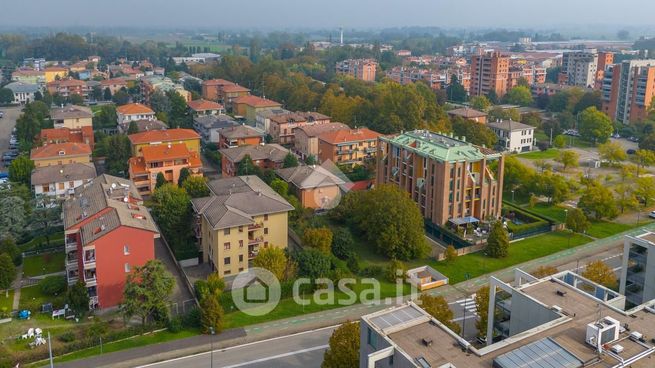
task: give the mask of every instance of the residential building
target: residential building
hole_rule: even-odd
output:
[[[184,98],[185,102],[191,101],[191,94],[189,91],[185,90],[183,85],[176,83],[169,78],[159,75],[146,75],[140,79],[141,94],[144,100],[145,104],[150,105],[150,97],[154,92],[158,91],[164,94],[171,91],[177,92],[181,96]]]
[[[195,53],[190,56],[184,57],[173,57],[174,62],[178,65],[184,63],[189,64],[198,63],[203,64],[208,62],[212,62],[216,61],[217,62],[221,60],[221,55],[213,53]]]
[[[401,66],[397,66],[385,72],[387,77],[403,85],[422,81],[426,83],[433,89],[442,89],[447,83],[448,77],[447,73],[437,70],[417,68],[410,68]]]
[[[128,136],[131,144],[133,157],[140,156],[143,148],[150,146],[173,144],[181,143],[185,144],[188,150],[194,152],[200,152],[200,136],[192,129],[175,128],[173,129],[145,131],[133,134]]]
[[[284,145],[289,145],[294,143],[295,136],[294,132],[297,128],[308,125],[324,124],[330,122],[330,117],[316,112],[308,112],[306,113],[300,112],[284,114],[275,115],[270,118],[268,134],[270,134],[274,142]]]
[[[74,194],[74,190],[79,187],[88,183],[96,177],[96,169],[92,163],[69,163],[71,164],[56,165],[40,167],[33,170],[31,176],[31,184],[33,193],[38,197],[44,195],[60,198],[64,198],[69,197]]]
[[[275,108],[263,110],[257,113],[256,118],[255,127],[260,130],[268,133],[270,130],[270,119],[274,117],[279,115],[290,114],[291,111],[281,108]]]
[[[550,83],[536,83],[531,86],[531,91],[534,99],[540,95],[544,95],[552,96],[560,92],[569,90],[573,88],[580,88],[584,92],[593,92],[593,89],[584,87],[569,86],[569,85]]]
[[[472,217],[478,219],[499,218],[501,214],[504,162],[503,155],[490,149],[473,145],[462,138],[430,132],[426,130],[418,130],[391,137],[380,137],[377,155],[377,184],[392,184],[409,193],[411,198],[417,203],[423,217],[439,227],[449,222],[457,224],[459,219]]]
[[[59,80],[55,80],[47,83],[47,90],[51,95],[58,94],[63,97],[67,98],[75,94],[76,94],[84,98],[87,98],[91,90],[84,81],[79,80],[75,79],[63,79]]]
[[[575,86],[593,88],[595,84],[597,76],[598,60],[598,53],[596,49],[586,49],[588,50],[567,52],[563,53],[561,73],[559,79],[560,84],[566,84]]]
[[[370,59],[348,59],[336,63],[336,73],[341,74],[348,75],[354,78],[365,81],[375,81],[377,65],[377,61]]]
[[[100,80],[100,86],[104,94],[105,89],[109,89],[112,95],[112,96],[117,92],[122,89],[126,89],[128,88],[127,81],[123,78],[114,78],[110,79]]]
[[[465,107],[446,111],[450,118],[460,117],[465,119],[470,120],[483,124],[487,123],[487,113],[473,109],[469,107]]]
[[[503,120],[499,121],[491,122],[486,125],[498,136],[498,141],[497,146],[503,150],[515,153],[526,152],[531,151],[533,146],[535,146],[534,135],[534,127],[526,124],[509,120]]]
[[[11,75],[11,80],[16,82],[20,82],[30,84],[36,84],[40,86],[44,86],[46,82],[45,79],[45,72],[41,70],[27,69],[18,69],[13,71]]]
[[[624,238],[624,243],[619,292],[626,296],[626,300],[631,306],[640,305],[655,299],[655,233],[649,232],[645,232],[637,236],[627,235]]]
[[[294,209],[288,202],[256,176],[250,175],[209,181],[208,186],[212,194],[208,197],[192,199],[192,206],[197,220],[195,231],[201,254],[202,261],[209,264],[212,270],[223,276],[236,274],[248,270],[250,263],[261,249],[272,247],[286,249],[288,242],[288,212]]]
[[[318,160],[322,163],[330,161],[336,164],[342,164],[353,165],[362,164],[366,161],[374,159],[376,154],[378,138],[382,135],[367,128],[356,128],[345,130],[336,130],[323,133],[318,136]]]
[[[155,113],[151,108],[139,103],[130,103],[122,106],[118,106],[116,110],[117,114],[117,121],[119,126],[124,125],[129,126],[130,121],[147,120],[156,120]]]
[[[80,280],[84,282],[90,298],[89,309],[100,309],[116,307],[121,303],[127,276],[136,268],[155,258],[155,239],[159,237],[159,231],[141,197],[131,181],[105,174],[94,179],[90,184],[76,188],[74,196],[63,203],[63,213],[66,255],[65,260],[66,273],[69,286]]]
[[[200,136],[203,144],[212,143],[219,145],[219,131],[226,127],[240,125],[230,117],[226,115],[205,115],[205,116],[194,117],[194,129]]]
[[[28,58],[24,58],[22,66],[25,68],[30,68],[39,71],[41,71],[45,69],[47,64],[45,58],[38,58],[30,57]]]
[[[605,74],[605,70],[610,66],[614,64],[614,52],[598,52],[598,59],[597,70],[596,74],[595,83],[593,87],[596,90],[602,90],[603,82]]]
[[[151,194],[154,190],[157,182],[157,176],[161,173],[167,182],[177,184],[179,179],[181,170],[187,168],[191,176],[202,176],[202,164],[198,151],[190,151],[188,147],[183,143],[163,143],[165,144],[151,145],[142,147],[138,156],[129,158],[129,177],[133,182],[138,192],[143,195]]]
[[[38,144],[42,145],[64,143],[81,143],[89,145],[91,151],[93,151],[94,145],[94,132],[92,126],[85,126],[78,129],[62,128],[42,129],[39,133],[37,140]]]
[[[278,169],[282,167],[285,158],[290,151],[275,143],[263,145],[248,145],[224,149],[220,149],[222,160],[221,169],[223,177],[236,176],[239,164],[248,155],[255,165],[263,169]]]
[[[202,97],[205,99],[218,102],[231,109],[232,107],[232,101],[237,98],[242,96],[246,96],[250,94],[250,90],[233,82],[221,79],[214,79],[210,80],[202,81]]]
[[[218,145],[219,149],[238,147],[246,145],[258,145],[264,143],[263,133],[247,125],[233,125],[218,129],[218,137],[219,135]]]
[[[538,279],[517,268],[513,282],[509,284],[494,277],[490,277],[486,338],[476,340],[476,334],[455,332],[411,301],[363,316],[359,322],[360,338],[359,368],[417,367],[464,368],[579,368],[588,366],[650,368],[655,348],[648,332],[655,330],[655,316],[652,312],[652,302],[625,310],[625,296],[568,271]]]
[[[80,143],[73,143],[69,142],[65,143],[48,144],[44,146],[33,148],[31,151],[30,158],[34,163],[36,168],[57,165],[62,165],[74,163],[91,163],[91,154],[92,152],[88,144]]]
[[[224,115],[225,111],[224,106],[220,104],[215,102],[202,99],[197,100],[193,100],[186,103],[194,117],[206,115]]]
[[[472,55],[470,71],[471,77],[469,93],[472,96],[486,96],[493,90],[498,97],[504,96],[508,89],[509,57],[501,54],[500,52],[495,51]]]
[[[54,128],[80,129],[84,127],[92,127],[92,122],[93,114],[90,108],[74,105],[67,105],[67,106],[51,109],[50,114],[50,118],[53,120]]]
[[[602,88],[602,110],[612,119],[625,124],[642,120],[646,118],[651,104],[655,95],[655,59],[648,60],[626,60],[620,63],[608,67],[606,70]]]
[[[44,69],[44,73],[45,83],[49,83],[54,81],[58,79],[63,79],[67,77],[68,73],[68,69],[63,67],[55,66],[50,66],[52,67],[47,67]]]
[[[280,103],[253,95],[244,95],[236,98],[232,100],[232,112],[237,116],[243,117],[248,121],[253,123],[256,122],[257,114],[265,110],[276,109],[282,106]]]
[[[32,84],[21,82],[13,82],[4,86],[3,88],[6,88],[12,91],[14,97],[13,104],[23,104],[31,102],[35,100],[35,93],[42,91],[38,84]]]
[[[289,184],[289,188],[300,200],[303,207],[314,209],[330,209],[337,206],[341,198],[342,190],[345,186],[347,178],[342,178],[329,170],[321,166],[312,165],[310,166],[300,166],[289,168],[282,168],[275,171],[278,176]]]
[[[336,122],[330,123],[301,126],[294,130],[294,148],[296,152],[298,152],[303,159],[309,156],[314,156],[314,158],[318,159],[319,149],[318,136],[324,133],[332,132],[341,130],[346,131],[350,129],[346,124]]]
[[[143,120],[130,121],[117,126],[118,132],[122,134],[128,134],[130,125],[133,123],[136,125],[136,132],[142,132],[154,130],[164,130],[168,129],[168,125],[161,121],[156,119],[152,120],[148,119],[141,119]]]
[[[511,64],[508,71],[508,79],[507,88],[508,90],[519,85],[522,78],[528,85],[532,85],[535,83],[545,83],[546,77],[546,68],[527,63],[523,62],[516,62]]]

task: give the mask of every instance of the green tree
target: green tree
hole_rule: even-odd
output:
[[[491,105],[491,103],[489,100],[486,96],[475,96],[470,99],[469,103],[471,107],[477,110],[485,112]]]
[[[624,213],[625,210],[629,210],[637,208],[639,204],[639,202],[635,194],[635,190],[631,185],[624,183],[619,183],[614,187],[614,191],[617,196],[617,205],[619,208],[621,213]]]
[[[66,276],[48,276],[41,280],[38,284],[40,290],[43,294],[51,296],[55,296],[60,294],[66,290],[67,286]]]
[[[130,121],[128,128],[127,134],[129,135],[134,134],[139,132],[139,130],[136,121]]]
[[[558,272],[557,268],[553,266],[549,266],[545,265],[547,266],[539,266],[535,271],[531,272],[532,276],[533,276],[540,279],[545,277],[550,276]]]
[[[68,101],[70,104],[75,105],[81,106],[84,105],[84,99],[80,94],[74,93],[69,96]]]
[[[26,202],[20,197],[14,195],[0,196],[0,206],[3,210],[3,214],[0,218],[0,237],[4,237],[11,236],[15,238],[23,232],[27,221],[26,208]]]
[[[161,187],[166,184],[167,184],[167,180],[165,178],[164,174],[161,172],[159,172],[156,177],[156,180],[155,189],[157,189]]]
[[[271,182],[270,186],[275,192],[279,194],[283,197],[287,197],[288,193],[288,183],[282,179],[276,178]]]
[[[93,155],[96,157],[105,157],[105,167],[108,173],[115,176],[125,177],[128,172],[129,166],[128,162],[131,156],[131,151],[129,138],[123,134],[117,134],[104,137],[95,144]]]
[[[0,254],[0,290],[4,289],[5,290],[9,289],[16,277],[16,269],[9,254]]]
[[[420,258],[426,255],[429,249],[425,239],[423,219],[417,206],[405,192],[393,185],[380,185],[358,197],[359,201],[355,206],[352,216],[352,220],[370,243],[374,245],[378,252],[394,259],[405,260]]]
[[[17,183],[21,183],[29,186],[30,184],[32,171],[35,167],[33,161],[29,159],[26,155],[19,155],[16,159],[11,162],[8,172],[9,176],[9,181]]]
[[[566,145],[566,137],[562,135],[557,135],[553,140],[553,146],[560,149],[564,148]]]
[[[111,101],[112,99],[112,95],[111,91],[109,87],[108,87],[104,89],[103,96],[103,100],[106,101]]]
[[[613,165],[620,162],[620,161],[624,161],[627,157],[626,151],[624,150],[622,145],[616,142],[608,141],[598,146],[598,152],[601,158],[609,162],[610,165]]]
[[[476,306],[476,308],[479,318],[477,319],[475,324],[478,331],[478,336],[486,336],[488,321],[488,313],[489,299],[490,289],[488,285],[486,285],[477,290],[474,299]]]
[[[171,90],[166,93],[166,95],[170,101],[171,108],[169,116],[169,123],[171,127],[176,127],[189,128],[192,126],[192,122],[191,117],[188,113],[188,109],[186,101],[182,95],[175,90]]]
[[[202,333],[209,333],[213,330],[214,333],[219,333],[223,330],[224,311],[217,297],[213,295],[209,295],[201,299],[200,304]]]
[[[278,280],[283,281],[285,278],[285,274],[288,261],[287,257],[283,249],[275,246],[270,246],[270,247],[261,249],[253,260],[252,262],[254,267],[264,268],[274,274]]]
[[[611,136],[614,131],[613,125],[609,117],[599,110],[594,106],[587,108],[580,113],[579,131],[581,137],[586,140],[595,143],[604,143]]]
[[[299,252],[293,253],[293,256],[298,265],[298,271],[301,276],[307,277],[314,279],[328,276],[331,268],[331,261],[328,255],[325,254],[319,250],[314,248],[306,248]]]
[[[168,300],[172,292],[175,283],[173,277],[166,269],[160,260],[150,260],[145,265],[135,267],[133,271],[128,274],[123,295],[123,301],[121,305],[121,311],[126,318],[130,318],[135,315],[139,316],[144,326],[150,317],[156,316],[165,320],[167,319],[169,312]]]
[[[312,165],[316,165],[317,163],[316,157],[313,155],[308,155],[305,159],[304,161],[306,165],[310,166]]]
[[[418,300],[420,302],[421,308],[425,310],[429,314],[458,335],[461,330],[460,326],[457,323],[453,322],[454,315],[451,309],[449,308],[448,303],[443,296],[434,296],[427,294],[421,294]]]
[[[117,117],[116,106],[108,104],[101,106],[99,110],[95,114],[93,118],[93,128],[97,130],[100,129],[107,128],[109,129],[117,127]],[[98,139],[95,140],[98,141]]]
[[[498,139],[496,134],[491,129],[484,125],[471,120],[459,117],[455,117],[452,121],[452,129],[456,136],[461,137],[466,137],[467,141],[477,145],[489,147],[494,147]]]
[[[640,149],[646,149],[651,151],[655,151],[655,133],[650,133],[640,140],[638,145]]]
[[[637,164],[636,176],[639,177],[641,169],[644,169],[655,164],[655,152],[650,150],[642,149],[638,149],[634,155],[634,160]]]
[[[177,186],[183,186],[184,181],[191,175],[189,169],[185,167],[180,170],[180,172],[177,184],[179,185]]]
[[[8,104],[13,102],[14,100],[14,95],[12,90],[7,88],[0,88],[0,104]]]
[[[558,156],[554,159],[562,165],[562,171],[566,171],[569,168],[578,167],[579,163],[579,155],[577,152],[570,150],[564,150],[559,152]]]
[[[0,240],[0,254],[8,254],[11,258],[15,266],[19,266],[22,262],[22,254],[20,250],[17,246],[12,236],[8,236]]]
[[[459,81],[456,75],[452,74],[450,83],[446,89],[446,92],[448,100],[456,102],[462,102],[466,101],[467,93],[463,85]]]
[[[246,154],[238,164],[237,169],[237,176],[250,175],[257,175],[261,172],[261,168],[255,165],[250,156],[250,155]]]
[[[75,284],[68,289],[66,298],[67,302],[72,310],[77,314],[82,314],[89,310],[89,299],[88,290],[83,280],[79,279]]]
[[[354,256],[353,252],[353,248],[355,243],[351,233],[349,229],[345,227],[338,227],[333,230],[333,235],[331,248],[332,252],[336,257],[340,259],[345,260]]]
[[[591,181],[583,191],[578,203],[578,207],[588,216],[593,216],[596,220],[600,220],[602,218],[614,218],[618,215],[618,211],[614,197],[610,189],[602,185],[596,181]]]
[[[296,167],[299,165],[298,159],[297,158],[293,153],[289,152],[285,157],[283,163],[283,168],[287,168]]]
[[[127,104],[130,102],[130,95],[125,91],[121,89],[115,92],[112,97],[112,101],[117,105],[119,106]]]
[[[567,214],[566,221],[566,227],[572,231],[578,233],[583,233],[589,228],[591,224],[587,217],[581,209],[577,208],[572,208],[574,209],[569,210]]]
[[[655,178],[651,177],[640,177],[635,180],[635,185],[634,192],[637,197],[640,198],[644,205],[644,207],[648,207],[652,204],[652,200],[655,199]]]
[[[360,329],[358,322],[345,322],[334,331],[329,340],[329,347],[325,352],[321,368],[331,368],[354,367],[359,367]]]
[[[384,272],[385,278],[388,282],[395,283],[397,278],[404,279],[407,268],[405,264],[401,261],[397,260],[390,260],[387,265]]]
[[[591,261],[593,262],[588,263],[581,275],[582,276],[594,282],[609,288],[616,288],[617,280],[614,270],[601,260]]]
[[[451,244],[450,246],[449,244],[445,251],[445,258],[446,262],[450,263],[454,261],[457,257],[458,255],[457,251],[453,245]]]
[[[492,225],[487,242],[486,251],[489,256],[495,258],[503,258],[508,255],[509,247],[509,236],[506,229],[501,221],[495,221]]]
[[[532,105],[533,101],[532,93],[528,87],[522,86],[517,86],[509,90],[505,96],[506,103],[522,106],[528,106]]]
[[[210,192],[208,187],[206,183],[207,179],[201,176],[190,176],[183,182],[182,186],[191,198],[199,198],[209,196]]]
[[[325,227],[318,228],[308,228],[304,230],[303,237],[303,245],[320,250],[323,254],[330,254],[333,236],[332,232],[329,228]]]
[[[180,247],[184,248],[189,246],[188,241],[191,234],[191,214],[190,196],[184,189],[172,184],[167,183],[154,191],[151,197],[152,205],[152,213],[168,242],[174,248]]]

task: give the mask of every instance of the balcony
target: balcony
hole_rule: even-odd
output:
[[[67,256],[65,260],[65,265],[67,270],[70,269],[77,269],[78,265],[78,259],[76,255],[74,256]]]
[[[89,250],[85,251],[83,259],[83,263],[84,269],[91,269],[96,267],[96,263],[95,252],[93,251],[87,251]]]
[[[78,282],[79,278],[79,275],[75,272],[69,271],[67,274],[67,280],[69,285],[72,285]]]
[[[84,280],[85,282],[87,287],[97,286],[97,281],[95,272],[93,273],[86,273],[85,271]]]
[[[66,238],[65,244],[65,248],[66,252],[77,250],[78,243],[74,240],[72,239]]]
[[[89,299],[89,309],[94,310],[92,309],[96,309],[99,305],[99,301],[98,296],[91,296]]]
[[[248,240],[248,245],[255,245],[260,243],[264,241],[263,236],[258,236],[260,237],[249,237]]]
[[[261,222],[249,225],[248,226],[248,230],[254,230],[259,229],[263,227],[263,223]]]

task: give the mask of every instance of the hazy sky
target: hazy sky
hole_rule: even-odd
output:
[[[407,26],[520,27],[549,27],[597,24],[620,25],[652,25],[655,12],[655,0],[508,0],[228,0],[34,0],[22,1],[0,0],[0,26],[120,26],[160,27],[273,28],[323,28],[343,26],[359,28]],[[619,7],[626,9],[620,12]]]

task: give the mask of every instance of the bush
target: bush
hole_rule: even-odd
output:
[[[65,343],[69,343],[75,340],[76,338],[75,334],[71,331],[67,332],[66,332],[61,335],[58,336],[58,339],[63,342]]]
[[[181,317],[177,316],[168,320],[167,324],[167,328],[169,332],[174,333],[180,332],[183,328],[183,322]]]
[[[347,258],[346,264],[350,271],[356,274],[360,272],[359,262],[357,257],[353,252],[348,259]]]
[[[353,250],[354,241],[351,233],[349,229],[344,227],[339,227],[334,230],[333,235],[331,248],[332,252],[336,257],[340,259],[345,260],[349,259]]]
[[[369,265],[371,266],[364,267],[361,272],[362,276],[369,277],[374,277],[374,278],[378,277],[383,274],[384,270],[382,266],[374,265]]]
[[[199,308],[194,308],[182,317],[182,323],[185,328],[200,328],[201,324],[201,312]],[[230,293],[225,293],[228,294]]]
[[[48,276],[42,280],[39,284],[40,289],[43,294],[51,296],[61,295],[66,290],[67,282],[65,276]]]
[[[387,281],[394,283],[396,280],[396,278],[402,278],[406,270],[406,267],[404,263],[398,260],[391,260],[387,266],[385,272],[385,277]],[[400,275],[398,275],[398,270],[401,270]]]

